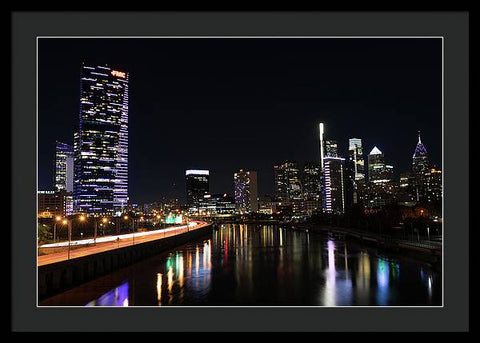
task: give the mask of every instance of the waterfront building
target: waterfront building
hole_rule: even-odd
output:
[[[235,214],[236,208],[235,199],[226,193],[220,194],[205,194],[200,204],[199,209],[200,213],[212,215],[230,215]]]
[[[258,207],[259,207],[258,211],[259,213],[268,214],[274,214],[276,211],[276,204],[275,197],[269,195],[265,195],[263,196],[259,196],[258,199]]]
[[[73,192],[74,168],[74,155],[73,146],[57,141],[56,140],[55,151],[55,156],[54,179],[54,187],[56,191],[65,190],[70,193]]]
[[[258,200],[257,171],[245,171],[241,169],[238,172],[234,173],[234,185],[236,210],[241,214],[254,212],[258,212]]]
[[[128,111],[129,77],[128,73],[106,65],[92,65],[82,64],[81,69],[80,88],[80,112],[78,129],[74,136],[74,208],[75,212],[87,213],[94,215],[119,215],[126,209],[128,201]]]
[[[235,214],[236,208],[235,199],[230,195],[226,193],[222,193],[224,194],[213,194],[212,196],[212,200],[215,206],[215,212],[218,214],[222,215],[231,214]]]
[[[200,204],[203,200],[205,195],[209,193],[209,170],[190,169],[192,170],[186,170],[186,184],[187,206],[189,210],[194,212],[199,210]]]

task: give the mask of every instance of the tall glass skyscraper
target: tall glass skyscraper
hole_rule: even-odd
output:
[[[324,159],[324,198],[323,207],[325,212],[330,213],[344,213],[345,209],[344,173],[344,159],[337,157],[330,157],[326,156]]]
[[[74,155],[73,146],[57,141],[55,148],[55,158],[54,177],[54,181],[55,191],[59,191],[64,190],[70,193],[73,192],[74,161]]]
[[[368,157],[368,173],[369,181],[375,183],[379,183],[384,184],[389,182],[393,180],[393,165],[385,163],[385,158],[383,153],[375,146],[371,151]]]
[[[74,210],[78,213],[86,213],[96,215],[120,215],[127,206],[128,200],[128,79],[128,72],[118,70],[107,65],[90,65],[82,64],[80,84],[80,114],[78,130],[74,137],[74,159],[75,169],[74,192]]]
[[[429,168],[429,163],[427,151],[424,145],[421,140],[420,134],[420,130],[418,133],[418,141],[413,155],[412,168],[414,173],[421,175],[426,172]]]

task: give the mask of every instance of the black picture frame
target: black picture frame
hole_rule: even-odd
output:
[[[469,325],[469,54],[469,31],[468,12],[219,12],[12,12],[12,224],[11,228],[12,240],[12,331],[18,331],[204,331],[438,331],[469,331]],[[442,36],[444,40],[444,176],[444,306],[440,308],[321,308],[242,308],[231,307],[217,308],[111,308],[93,309],[37,307],[36,290],[36,241],[33,233],[36,226],[36,135],[36,42],[38,36],[184,36]]]

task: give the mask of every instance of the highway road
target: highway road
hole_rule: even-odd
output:
[[[97,238],[95,243],[93,238],[73,241],[70,242],[70,259],[103,252],[145,242],[161,239],[204,227],[209,224],[205,222],[196,221],[191,222],[187,225],[176,226],[158,230],[100,237]],[[40,266],[63,261],[68,259],[68,241],[42,245],[37,248],[44,254],[37,256],[37,265]],[[59,247],[62,251],[58,253]],[[49,251],[57,251],[49,253]]]

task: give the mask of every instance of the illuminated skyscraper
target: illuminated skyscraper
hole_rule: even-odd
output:
[[[443,192],[442,188],[442,171],[432,168],[425,171],[423,178],[423,184],[422,191],[423,189],[422,200],[425,202],[441,202]]]
[[[415,149],[413,156],[412,167],[412,169],[415,174],[422,175],[429,169],[429,162],[428,158],[427,151],[423,143],[421,142],[420,131],[418,133],[418,142]]]
[[[187,205],[191,211],[198,211],[203,200],[205,195],[209,194],[209,170],[186,170],[186,185]]]
[[[322,173],[324,165],[324,161],[323,160],[325,156],[324,155],[324,125],[325,124],[321,123],[319,125],[319,135],[320,153],[320,172]]]
[[[338,146],[337,141],[331,140],[326,140],[325,143],[325,148],[324,153],[325,151],[325,156],[323,157],[339,157],[338,154]]]
[[[279,166],[274,166],[275,178],[275,194],[278,200],[287,201],[302,200],[302,190],[298,165],[296,162],[287,161]]]
[[[82,64],[81,70],[80,109],[79,127],[74,137],[74,163],[75,169],[74,192],[74,211],[97,215],[118,215],[127,207],[128,197],[128,73],[110,67],[106,65],[90,65]]]
[[[344,213],[345,209],[344,175],[344,158],[334,157],[324,157],[324,195],[323,208],[326,213]]]
[[[345,191],[346,207],[349,208],[355,204],[361,203],[361,194],[359,191],[362,187],[361,183],[365,183],[365,168],[363,155],[362,140],[358,138],[351,138],[349,141],[349,155],[348,159],[345,163],[345,168],[344,181]]]
[[[320,204],[321,206],[325,198],[324,187],[324,167],[325,147],[325,143],[324,138],[325,130],[324,123],[320,123],[319,126],[319,133],[320,155],[320,165],[319,176],[320,198]]]
[[[386,163],[384,154],[375,146],[368,156],[368,181],[362,188],[362,200],[366,208],[374,209],[378,209],[386,205],[395,201],[395,196],[397,193],[397,184],[394,180],[393,167],[391,164]]]
[[[349,141],[349,160],[353,162],[354,172],[355,176],[355,180],[363,180],[365,177],[365,168],[363,155],[362,140],[358,138],[350,138]]]
[[[368,177],[370,182],[376,183],[380,183],[384,184],[389,182],[393,180],[393,166],[385,162],[385,158],[383,153],[375,146],[372,150],[368,156]]]
[[[248,171],[240,170],[234,174],[234,179],[235,201],[237,211],[241,213],[247,213],[254,212],[258,211],[258,200],[257,171]]]
[[[320,184],[320,167],[319,163],[309,162],[304,164],[303,175],[303,181],[302,185],[303,193],[303,198],[307,200],[320,200],[321,196],[320,189],[321,189]]]
[[[73,192],[74,161],[74,155],[73,146],[63,143],[57,141],[55,149],[55,165],[54,182],[55,190],[58,191],[64,190],[70,193]]]

